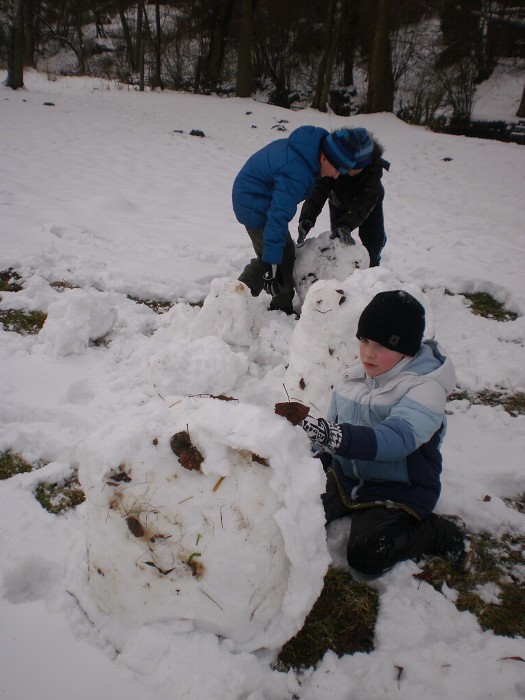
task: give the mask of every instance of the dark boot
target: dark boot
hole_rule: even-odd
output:
[[[475,558],[475,550],[473,544],[466,531],[465,525],[461,519],[456,516],[442,516],[435,514],[431,514],[426,521],[431,528],[433,533],[433,543],[432,548],[427,550],[430,554],[437,554],[445,557],[456,571],[466,573],[472,570]]]

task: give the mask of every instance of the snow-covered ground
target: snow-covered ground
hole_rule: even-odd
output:
[[[524,149],[517,145],[436,134],[383,113],[344,119],[308,110],[292,112],[248,100],[136,91],[99,80],[66,78],[50,81],[42,74],[27,72],[24,91],[1,89],[0,271],[12,267],[23,277],[23,291],[2,294],[1,308],[43,309],[49,317],[38,337],[0,331],[0,450],[19,452],[29,461],[47,463],[41,469],[1,482],[0,697],[10,700],[122,700],[329,700],[525,698],[524,641],[482,632],[475,618],[427,584],[412,578],[419,565],[406,561],[373,583],[381,597],[374,652],[338,658],[332,653],[301,676],[271,669],[280,645],[300,628],[320,589],[329,560],[344,564],[344,522],[333,525],[326,543],[319,499],[324,479],[302,432],[274,414],[273,405],[289,397],[309,404],[316,415],[325,413],[334,377],[356,358],[355,324],[362,308],[378,290],[404,287],[425,303],[428,336],[435,335],[453,357],[461,389],[525,389],[525,246],[523,240]],[[393,167],[385,176],[387,241],[380,269],[336,270],[339,279],[319,282],[307,295],[299,321],[266,309],[268,297],[253,298],[235,280],[251,254],[248,237],[231,212],[231,183],[247,157],[266,143],[310,122],[331,129],[342,125],[365,126],[382,142]],[[459,514],[473,532],[525,534],[525,517],[502,500],[524,493],[525,420],[495,408],[451,402],[439,512]],[[37,483],[69,475],[78,466],[88,501],[60,518],[44,511],[32,495]],[[475,117],[506,118],[517,110],[523,76],[481,88]],[[472,315],[462,292],[487,291],[519,317],[505,323]],[[183,470],[169,447],[170,436],[186,429],[204,456],[201,473]],[[175,305],[162,315],[129,297],[170,301]],[[328,229],[328,212],[324,211],[311,237]],[[76,288],[49,286],[65,280]]]

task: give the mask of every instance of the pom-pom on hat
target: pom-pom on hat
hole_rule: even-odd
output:
[[[425,311],[423,306],[410,294],[402,290],[397,290],[378,293],[365,308],[360,316],[356,336],[377,342],[387,348],[409,356],[415,356],[420,349],[425,325]]]
[[[374,146],[373,141],[365,128],[342,128],[331,133],[324,138],[321,144],[321,151],[332,165],[343,174],[350,170],[363,168],[371,164]]]

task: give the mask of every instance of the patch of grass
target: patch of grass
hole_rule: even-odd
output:
[[[493,298],[489,293],[482,292],[476,293],[465,293],[461,294],[470,302],[470,308],[474,314],[499,321],[504,321],[515,320],[518,316],[516,313],[506,310],[502,304]]]
[[[324,583],[324,588],[309,614],[301,631],[284,645],[278,658],[277,666],[280,670],[303,669],[314,665],[321,660],[327,650],[332,650],[339,656],[360,652],[370,652],[373,648],[373,638],[378,609],[378,595],[375,590],[354,580],[350,574],[344,570],[332,567],[328,570]]]
[[[170,309],[174,304],[168,301],[152,300],[144,299],[128,295],[127,294],[127,298],[133,301],[138,304],[143,304],[151,308],[154,312],[159,314],[164,313]]]
[[[501,405],[510,415],[516,416],[525,414],[525,392],[510,392],[502,390],[500,391],[485,389],[478,392],[456,391],[449,395],[449,401],[456,400],[468,400],[471,404],[492,406],[493,407]]]
[[[4,452],[0,452],[0,480],[6,480],[17,474],[30,472],[33,470],[33,466],[25,460],[17,453],[13,453],[9,451]]]
[[[17,310],[9,309],[7,310],[0,310],[0,322],[6,331],[11,331],[23,334],[35,334],[39,332],[45,323],[47,316],[44,312],[38,311],[31,312],[23,310]]]
[[[6,331],[13,331],[22,334],[35,334],[39,332],[48,316],[44,312],[38,311],[30,312],[26,310],[16,310],[12,309],[0,310],[0,323]],[[19,292],[24,288],[18,282],[21,278],[13,268],[9,268],[8,270],[0,271],[0,292]]]
[[[50,286],[54,288],[59,290],[68,289],[78,289],[79,287],[65,280],[61,280],[57,281],[50,282]]]
[[[484,534],[472,538],[476,551],[476,560],[474,570],[468,574],[462,574],[455,571],[446,559],[436,558],[427,562],[417,577],[430,583],[436,590],[441,591],[444,583],[450,588],[455,589],[459,594],[455,605],[460,610],[467,610],[475,615],[484,630],[493,630],[497,635],[515,637],[525,637],[525,565],[523,557],[525,546],[525,538],[506,534],[499,540]],[[497,586],[499,604],[485,602],[476,591],[476,587],[491,584]]]
[[[504,498],[502,499],[508,507],[515,509],[522,513],[525,513],[525,492],[514,498]]]
[[[21,278],[18,274],[12,267],[8,269],[0,272],[0,292],[17,292],[23,289],[22,285],[18,284],[18,282]]]
[[[81,504],[85,499],[85,495],[79,484],[76,471],[72,476],[67,479],[55,483],[47,482],[42,483],[36,488],[35,497],[45,510],[54,514],[60,514],[72,509]]]

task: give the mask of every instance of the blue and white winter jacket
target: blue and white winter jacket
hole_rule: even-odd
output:
[[[331,464],[339,485],[340,494],[347,506],[359,508],[385,504],[403,508],[417,517],[425,517],[433,511],[440,494],[440,476],[442,465],[440,447],[446,428],[445,410],[446,396],[454,388],[456,379],[452,362],[443,355],[435,341],[425,341],[416,356],[404,358],[389,371],[375,378],[368,377],[361,366],[350,369],[333,393],[327,420],[341,424],[343,435],[342,443],[333,456]]]
[[[295,215],[298,204],[304,200],[314,186],[316,178],[320,172],[320,146],[322,139],[329,133],[324,128],[311,126],[301,126],[293,131],[288,138],[276,140],[264,147],[249,158],[235,179],[232,192],[232,199],[235,216],[240,223],[251,228],[264,228],[263,236],[264,246],[262,260],[267,263],[280,264],[288,230],[288,224]]]

